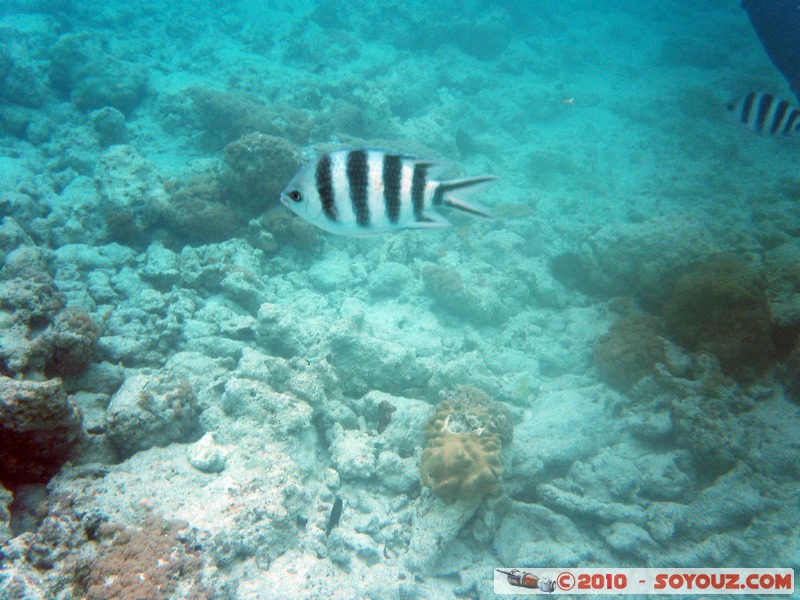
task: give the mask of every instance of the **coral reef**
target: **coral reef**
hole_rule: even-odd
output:
[[[265,566],[287,552],[289,561],[297,559],[295,549],[305,547],[314,529],[322,536],[329,511],[317,514],[315,502],[323,492],[318,481],[309,481],[305,476],[306,468],[319,468],[314,449],[306,436],[296,447],[273,442],[266,426],[245,420],[241,427],[216,435],[217,442],[225,445],[227,459],[222,476],[201,472],[187,460],[187,446],[175,444],[139,452],[118,466],[100,467],[93,465],[71,469],[49,485],[50,494],[70,494],[75,496],[77,513],[90,515],[95,523],[89,530],[97,533],[98,521],[108,521],[139,529],[143,508],[153,507],[166,517],[188,520],[193,527],[180,537],[197,535],[206,559],[221,569],[238,568],[243,562]],[[98,490],[86,493],[80,482],[87,473],[96,479]],[[312,524],[306,533],[298,518],[306,518]],[[198,486],[213,493],[194,493]],[[281,447],[291,447],[291,457]],[[229,584],[235,590],[237,581]],[[343,517],[342,526],[348,521]]]
[[[20,49],[16,43],[12,46],[4,44],[0,51],[0,88],[4,89],[0,99],[0,104],[15,104],[35,108],[40,107],[45,101],[47,97],[47,91],[41,71],[35,60]]]
[[[138,221],[134,212],[121,212],[109,212],[105,216],[105,225],[108,238],[112,239],[133,247],[139,247],[142,242],[143,236],[145,232],[144,228]]]
[[[328,108],[314,119],[314,125],[310,135],[313,140],[329,140],[344,134],[356,137],[363,137],[366,130],[366,120],[363,110],[358,106],[342,98],[336,98]]]
[[[92,600],[126,600],[132,598],[165,598],[180,588],[182,596],[204,600],[209,592],[203,584],[201,578],[202,560],[186,534],[188,524],[181,521],[167,521],[152,513],[147,513],[140,528],[132,528],[106,523],[100,524],[97,528],[98,547],[97,556],[90,560],[81,561],[73,566],[74,590],[82,597]]]
[[[56,287],[54,282],[45,265],[46,259],[44,251],[31,246],[23,245],[10,252],[6,258],[1,274],[3,280],[0,286],[0,308],[14,311],[15,321],[39,328],[54,317],[65,305],[65,298]]]
[[[169,204],[169,195],[165,189],[163,180],[155,165],[143,158],[139,152],[129,145],[118,145],[110,147],[103,153],[98,161],[94,176],[96,185],[101,201],[99,213],[105,218],[108,237],[133,246],[143,246],[145,241],[144,234],[163,219]]]
[[[344,429],[340,426],[334,425],[330,434],[332,438],[330,445],[331,460],[339,474],[347,480],[369,480],[375,475],[377,464],[376,457],[375,438],[362,431],[351,429]]]
[[[0,223],[0,260],[6,265],[6,257],[14,250],[22,246],[34,246],[34,243],[30,236],[25,232],[17,221],[11,217],[4,217]]]
[[[771,335],[771,315],[763,278],[760,272],[731,255],[716,255],[698,266],[692,271],[678,278],[671,296],[664,308],[664,318],[667,334],[678,343],[693,351],[708,353],[718,358],[724,371],[739,381],[753,381],[773,363],[775,355]]]
[[[768,283],[767,293],[769,297],[772,316],[773,339],[778,360],[784,360],[795,349],[800,346],[800,239],[794,239],[767,252],[765,256],[765,270]]]
[[[489,10],[479,10],[472,6],[464,6],[455,14],[440,6],[431,6],[422,11],[410,6],[397,6],[390,15],[378,5],[369,6],[357,11],[342,6],[330,0],[318,4],[309,17],[321,25],[324,33],[343,35],[344,32],[350,32],[348,36],[358,50],[358,39],[372,39],[375,35],[375,29],[372,23],[388,22],[385,38],[400,48],[432,51],[444,44],[454,44],[459,50],[480,60],[493,60],[508,44],[508,33],[513,27],[512,19],[519,18],[509,9],[493,8]],[[311,58],[324,50],[330,51],[331,40],[315,31],[314,37],[323,38],[310,47],[301,47]],[[344,60],[353,60],[348,53]],[[309,28],[303,27],[306,34]],[[298,36],[304,31],[297,31]]]
[[[43,333],[37,339],[34,345],[43,347],[45,356],[44,363],[44,372],[47,377],[77,375],[85,371],[94,358],[94,350],[101,333],[101,329],[85,311],[77,308],[67,307],[56,315],[55,319]]]
[[[376,297],[398,297],[407,292],[407,286],[413,282],[416,283],[413,272],[407,265],[396,262],[386,262],[381,264],[372,272],[367,284],[369,292]]]
[[[0,322],[3,326],[0,332],[0,372],[7,375],[32,375],[49,377],[78,375],[89,366],[94,356],[94,349],[100,336],[100,329],[85,311],[72,307],[65,307],[66,297],[61,293],[44,265],[44,257],[40,250],[27,246],[21,246],[8,255],[0,283]]]
[[[68,458],[72,449],[82,436],[81,414],[69,397],[65,393],[58,378],[40,382],[30,381],[20,381],[0,376],[0,482],[7,487],[14,487],[21,483],[46,482],[57,472]]]
[[[195,532],[183,521],[169,521],[152,512],[146,511],[139,527],[128,527],[110,522],[96,511],[81,507],[75,495],[55,494],[41,501],[39,522],[0,548],[0,582],[6,598],[26,598],[77,597],[95,600],[157,599],[169,597],[176,592],[180,597],[204,599],[214,594],[211,588],[203,579],[203,565]]]
[[[13,537],[10,524],[11,522],[11,513],[9,508],[14,499],[13,494],[0,483],[0,547]]]
[[[224,159],[228,171],[225,176],[225,180],[233,195],[232,202],[254,216],[258,215],[267,207],[277,202],[280,194],[286,184],[297,172],[303,164],[292,144],[283,138],[258,132],[245,135],[224,147]]]
[[[297,218],[289,211],[280,206],[272,210],[268,210],[260,222],[261,226],[274,237],[275,241],[281,246],[290,245],[301,251],[309,253],[315,250],[320,246],[322,238],[318,229],[303,219]]]
[[[52,47],[49,74],[51,86],[68,95],[78,108],[83,110],[100,108],[106,106],[114,107],[125,114],[129,114],[142,102],[148,90],[147,70],[144,66],[129,62],[112,56],[97,37],[87,33],[69,33],[60,37]]]
[[[46,482],[60,469],[83,434],[80,412],[71,398],[67,396],[58,376],[74,377],[86,370],[93,360],[95,347],[100,336],[100,329],[84,310],[65,306],[66,298],[59,290],[45,265],[45,254],[38,249],[22,244],[7,255],[0,283],[0,401],[0,480],[11,486],[29,482]]]
[[[264,295],[264,277],[266,262],[262,251],[254,248],[241,239],[237,238],[211,246],[184,247],[179,256],[180,276],[182,284],[201,294],[211,294],[222,293],[228,298],[240,303],[255,312],[263,301]],[[158,263],[154,263],[153,270],[159,267]]]
[[[168,182],[169,202],[162,212],[163,223],[176,237],[171,245],[179,249],[187,242],[194,244],[208,244],[247,234],[255,238],[257,246],[275,249],[275,242],[258,238],[271,235],[271,229],[256,231],[259,221],[254,221],[248,231],[246,223],[260,216],[268,208],[275,205],[283,187],[300,168],[302,164],[292,144],[282,138],[257,132],[244,135],[224,147],[224,165],[212,164],[202,171],[185,180],[175,179]],[[131,227],[118,215],[113,215],[123,230]],[[302,231],[300,231],[300,245],[303,245]],[[276,226],[279,232],[287,227]],[[139,236],[146,227],[140,226]]]
[[[664,342],[658,335],[658,321],[652,316],[635,314],[622,317],[612,324],[608,332],[600,337],[593,354],[593,362],[597,367],[603,380],[611,386],[621,391],[625,391],[645,376],[653,372],[656,364],[665,362],[666,358]]]
[[[99,144],[104,147],[116,144],[124,144],[128,142],[128,134],[125,117],[123,113],[115,108],[111,107],[104,107],[91,113],[91,122],[97,136]]]
[[[592,234],[581,247],[577,254],[568,253],[556,259],[553,265],[554,276],[565,285],[578,289],[586,293],[610,297],[615,296],[636,295],[645,308],[662,305],[669,296],[670,286],[674,279],[670,274],[684,272],[708,254],[714,246],[711,233],[695,221],[671,216],[650,219],[644,222],[618,224],[602,227]]]
[[[397,409],[397,407],[387,400],[383,400],[378,404],[376,429],[377,433],[383,433],[391,421],[392,415]]]
[[[269,423],[278,438],[293,436],[306,429],[310,426],[312,409],[304,402],[286,394],[275,392],[262,382],[247,378],[230,377],[224,386],[224,391],[221,396],[220,405],[227,415],[238,417],[247,417],[261,423]]]
[[[47,483],[12,483],[0,488],[0,598],[263,598],[493,598],[490,570],[499,564],[782,566],[800,568],[797,440],[800,415],[800,176],[790,142],[725,123],[716,88],[688,71],[713,66],[720,56],[673,34],[682,22],[717,33],[737,17],[738,3],[702,8],[627,3],[598,28],[592,10],[578,18],[566,3],[460,3],[391,3],[391,7],[321,0],[306,10],[294,3],[208,2],[188,13],[182,3],[84,3],[65,0],[13,0],[13,10],[0,9],[0,350],[0,398],[40,394],[79,438],[72,447],[45,423],[36,423],[34,456],[49,445],[62,455],[24,465],[32,474],[68,460]],[[329,236],[279,205],[276,194],[309,156],[327,145],[379,148],[461,164],[464,173],[494,173],[502,177],[486,198],[497,219],[479,221],[450,210],[454,227],[366,239]],[[721,249],[764,269],[775,368],[747,386],[732,381],[716,355],[680,349],[662,321],[677,281]],[[640,73],[656,67],[672,101],[630,81],[630,61],[619,61],[620,38]],[[2,427],[17,417],[0,408],[0,448],[28,449]],[[726,78],[745,81],[753,61],[726,61]],[[758,41],[717,38],[740,51],[758,50]],[[343,507],[336,528],[326,527],[333,506]],[[0,470],[26,457],[0,455]],[[436,394],[460,383],[476,387]]]
[[[743,393],[743,388],[722,372],[718,361],[710,355],[700,354],[691,358],[689,367],[679,376],[672,375],[665,368],[657,368],[653,377],[644,380],[630,391],[635,403],[632,410],[639,415],[640,422],[633,429],[637,436],[655,443],[669,442],[690,451],[692,463],[696,469],[695,478],[702,481],[712,481],[744,460],[752,448],[759,434],[742,424],[750,420],[757,405],[754,398]]]
[[[800,338],[797,339],[795,349],[786,361],[782,378],[785,383],[787,397],[796,403],[800,405]]]
[[[502,446],[510,444],[513,430],[510,420],[500,406],[492,403],[486,394],[473,386],[460,386],[440,402],[425,428],[426,447],[423,451],[420,469],[422,485],[432,488],[449,502],[465,498],[479,497],[496,492],[499,488],[502,471],[500,452]]]
[[[182,247],[185,243],[196,244],[205,244],[223,241],[236,236],[242,236],[246,230],[245,225],[232,207],[224,203],[228,191],[220,181],[217,173],[204,173],[195,176],[184,182],[176,183],[171,192],[169,207],[165,210],[165,223],[178,238],[175,242],[175,247]]]
[[[187,380],[176,379],[168,373],[154,373],[150,375],[138,374],[127,377],[121,388],[113,395],[107,410],[105,428],[109,439],[124,458],[139,451],[158,445],[162,446],[177,441],[193,441],[200,437],[198,400]]]
[[[307,140],[310,127],[310,120],[306,113],[292,107],[271,105],[267,106],[245,94],[233,92],[223,92],[202,88],[192,88],[187,91],[194,106],[198,124],[206,133],[209,145],[220,147],[244,135],[256,132],[288,138],[297,143],[302,143]]]
[[[443,265],[428,265],[423,270],[422,275],[426,290],[434,300],[436,305],[446,312],[480,324],[496,325],[503,322],[507,317],[506,311],[499,298],[493,290],[486,288],[470,287],[466,285],[459,271],[455,268]]]
[[[30,371],[42,371],[43,357],[36,349],[31,341],[32,333],[38,333],[46,326],[51,315],[63,304],[63,297],[57,291],[51,279],[45,276],[38,276],[27,280],[18,278],[7,280],[0,283],[0,373],[11,376]],[[49,295],[45,290],[53,291],[53,295]],[[25,303],[26,298],[31,301]]]
[[[579,563],[581,559],[588,551],[582,543],[583,535],[576,525],[562,510],[550,510],[539,501],[535,503],[513,502],[499,526],[495,541],[498,552],[498,560],[504,564],[543,564],[549,560],[565,564]]]
[[[34,493],[36,506],[27,507],[37,512],[36,517],[23,532],[17,531],[18,536],[1,546],[0,553],[4,557],[0,562],[0,587],[7,598],[34,599],[53,598],[56,594],[55,589],[69,593],[72,565],[87,556],[87,531],[91,529],[91,523],[82,520],[74,511],[69,497],[60,495],[47,502],[46,495]]]
[[[418,349],[366,335],[361,330],[356,317],[350,327],[342,327],[332,331],[329,340],[331,352],[328,361],[335,369],[348,372],[348,377],[341,382],[343,390],[346,394],[359,397],[371,390],[378,390],[400,395],[411,388],[423,388],[431,376],[431,369],[421,358]]]
[[[442,559],[468,521],[473,518],[482,501],[480,497],[465,498],[457,502],[449,502],[431,493],[423,493],[413,513],[412,533],[404,563],[414,571],[433,574],[433,570]]]

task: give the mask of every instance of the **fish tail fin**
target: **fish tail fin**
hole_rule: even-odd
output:
[[[445,205],[473,215],[491,219],[493,217],[487,208],[475,202],[468,201],[469,197],[481,191],[498,178],[493,176],[480,176],[468,178],[448,180],[440,182],[436,189],[433,199],[433,206]]]

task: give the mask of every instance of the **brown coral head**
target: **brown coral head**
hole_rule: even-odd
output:
[[[677,343],[692,351],[713,355],[717,358],[726,374],[743,383],[749,383],[762,376],[775,361],[775,349],[771,338],[772,320],[763,272],[736,256],[721,254],[713,256],[693,270],[678,278],[671,297],[664,308],[664,320],[667,334]]]
[[[502,470],[500,454],[505,435],[510,442],[510,433],[504,431],[501,422],[507,424],[510,431],[510,422],[502,411],[491,411],[488,396],[471,393],[478,388],[466,388],[458,390],[437,406],[436,412],[429,420],[425,429],[426,447],[423,452],[420,468],[421,484],[432,488],[449,502],[464,498],[480,497],[498,492]],[[495,418],[498,413],[503,413],[505,421]]]
[[[496,433],[499,437],[499,442],[502,447],[509,447],[513,437],[513,424],[505,406],[492,400],[484,391],[472,385],[460,385],[452,389],[442,392],[443,401],[437,407],[437,416],[435,420],[440,420],[439,429],[445,426],[452,432],[482,431],[484,433]]]
[[[476,432],[456,433],[444,431],[423,451],[421,467],[421,484],[432,488],[449,502],[459,499],[483,496],[497,491],[502,471],[500,460],[500,447],[495,436],[482,436]]]

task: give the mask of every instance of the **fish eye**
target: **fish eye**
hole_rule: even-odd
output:
[[[295,190],[289,192],[288,196],[292,201],[296,202],[300,202],[302,199],[302,195],[299,191]]]

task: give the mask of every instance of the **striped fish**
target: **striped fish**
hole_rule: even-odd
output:
[[[730,103],[727,108],[734,113],[739,121],[757,132],[788,136],[800,134],[800,107],[794,106],[787,101],[768,93],[758,92],[751,92],[740,101]]]
[[[402,229],[448,227],[451,223],[436,211],[441,206],[447,206],[478,216],[490,218],[488,211],[479,205],[465,201],[468,197],[496,179],[493,175],[440,181],[437,176],[447,169],[449,165],[384,151],[367,149],[351,149],[329,153],[304,166],[290,182],[280,196],[281,202],[305,220],[326,231],[345,236],[369,236]]]

